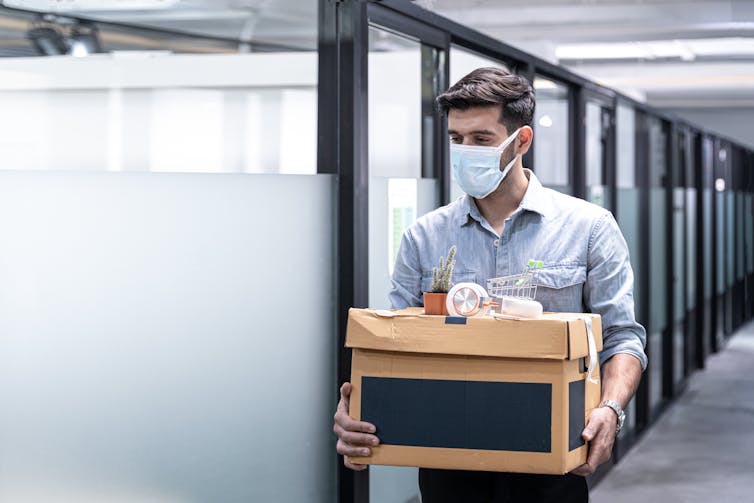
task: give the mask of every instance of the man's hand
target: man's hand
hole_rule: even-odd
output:
[[[573,474],[584,476],[594,473],[598,466],[610,459],[615,437],[617,426],[617,418],[615,413],[610,407],[601,407],[593,410],[589,417],[588,423],[582,433],[582,438],[590,443],[588,452],[587,463],[580,466],[572,471]]]
[[[371,450],[367,446],[375,446],[379,444],[379,438],[373,434],[376,430],[375,426],[366,422],[355,421],[348,414],[351,383],[345,382],[340,389],[341,397],[334,418],[334,425],[333,430],[338,438],[336,449],[338,453],[344,456],[344,466],[357,471],[365,469],[368,465],[358,465],[349,462],[345,456],[367,456],[371,454]]]

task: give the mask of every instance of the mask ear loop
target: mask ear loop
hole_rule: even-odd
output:
[[[503,151],[512,143],[516,140],[521,129],[522,128],[519,128],[513,132],[503,143],[497,147],[498,152],[502,154]]]
[[[515,142],[516,138],[517,138],[521,128],[519,128],[499,147],[499,155],[502,155],[502,153],[510,144]],[[521,154],[515,154],[513,158],[505,167],[502,172],[502,176],[501,180],[505,178],[514,165],[517,159]],[[515,150],[515,143],[514,145],[514,152]]]

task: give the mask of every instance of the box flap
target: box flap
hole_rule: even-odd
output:
[[[349,313],[346,347],[390,351],[524,358],[565,359],[579,358],[588,354],[585,323],[581,318],[584,314],[558,313],[547,313],[539,320],[513,320],[484,317],[467,318],[423,315],[423,308],[411,308],[402,310],[391,311],[364,309],[351,309]],[[601,349],[601,326],[598,315],[586,315],[595,318],[592,325],[596,340]]]
[[[589,356],[587,326],[584,317],[588,317],[592,319],[591,328],[598,353],[603,348],[602,337],[601,317],[597,314],[585,313],[559,313],[568,324],[568,336],[569,342],[568,359],[571,360]]]

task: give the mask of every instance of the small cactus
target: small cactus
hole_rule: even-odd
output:
[[[440,257],[439,262],[439,268],[433,268],[433,280],[430,289],[432,293],[446,293],[452,288],[452,277],[455,261],[456,246],[454,244],[449,250],[447,258],[443,257]]]

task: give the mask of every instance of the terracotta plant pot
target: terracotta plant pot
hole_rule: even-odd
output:
[[[446,304],[447,293],[439,293],[423,292],[425,314],[432,315],[448,315]]]

